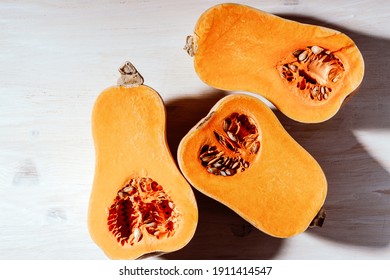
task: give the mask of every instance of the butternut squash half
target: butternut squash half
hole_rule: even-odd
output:
[[[213,87],[225,90],[242,90],[262,95],[275,105],[280,111],[292,119],[306,123],[318,123],[329,119],[337,113],[347,96],[356,90],[363,78],[364,72],[364,63],[363,58],[356,44],[346,35],[338,31],[314,25],[304,24],[289,20],[241,4],[221,4],[211,8],[202,14],[196,24],[194,34],[188,37],[185,48],[189,54],[194,56],[194,66],[197,74],[205,83]]]
[[[287,133],[271,110],[258,98],[240,94],[234,94],[223,98],[211,109],[210,113],[185,135],[179,144],[178,153],[178,161],[180,169],[187,179],[196,189],[229,207],[258,229],[272,236],[284,238],[293,236],[304,231],[311,225],[317,225],[321,226],[324,219],[324,212],[322,208],[327,194],[327,183],[326,178],[321,168],[314,158],[305,150]]]
[[[126,63],[120,70],[122,74],[119,85],[108,88],[101,93],[95,103],[92,115],[92,127],[96,156],[95,173],[90,200],[88,218],[89,230],[92,238],[111,259],[135,259],[152,252],[172,252],[185,246],[193,236],[197,225],[198,213],[195,198],[190,186],[180,172],[173,159],[166,140],[166,121],[165,108],[161,98],[157,92],[148,86],[142,85],[143,79],[130,63]]]

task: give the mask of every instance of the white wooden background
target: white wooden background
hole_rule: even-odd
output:
[[[192,60],[183,50],[186,35],[191,34],[198,16],[205,10],[220,1],[125,1],[50,1],[12,1],[2,0],[0,4],[0,259],[106,259],[105,254],[91,241],[87,228],[87,210],[94,168],[94,153],[90,127],[91,110],[96,97],[105,88],[114,84],[118,76],[117,68],[126,60],[131,60],[144,77],[146,83],[160,92],[167,106],[168,141],[175,158],[178,143],[188,130],[226,93],[212,89],[201,82],[193,71]],[[305,125],[294,122],[276,112],[282,123],[292,136],[312,154],[323,167],[329,182],[329,193],[326,203],[328,215],[323,228],[310,230],[290,239],[276,239],[257,231],[226,207],[196,192],[200,217],[197,231],[191,242],[182,250],[160,257],[164,259],[390,259],[390,74],[388,65],[390,58],[390,1],[280,0],[276,1],[238,1],[288,18],[338,29],[346,33],[356,41],[364,56],[366,64],[366,75],[358,94],[331,120],[321,124]]]

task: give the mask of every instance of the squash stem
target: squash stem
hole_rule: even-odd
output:
[[[320,210],[311,222],[309,227],[322,227],[323,224],[326,216],[326,213],[323,207]]]
[[[197,46],[196,41],[194,36],[189,35],[186,39],[186,43],[184,47],[184,50],[192,57],[196,54],[197,48]]]
[[[119,69],[121,76],[118,80],[117,84],[120,86],[131,87],[137,87],[143,84],[144,80],[135,67],[128,61],[126,61]]]

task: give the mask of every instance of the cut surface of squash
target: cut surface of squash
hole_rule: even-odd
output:
[[[293,236],[306,230],[313,222],[319,224],[323,222],[323,214],[321,210],[325,200],[327,191],[327,183],[325,175],[316,160],[287,133],[274,114],[265,104],[256,97],[240,94],[235,94],[224,97],[211,109],[210,113],[188,132],[179,144],[178,153],[178,162],[181,170],[187,179],[196,189],[229,207],[258,229],[272,236],[285,238]]]
[[[197,225],[198,213],[195,198],[190,186],[180,172],[173,159],[166,140],[166,120],[165,107],[161,98],[155,90],[142,84],[143,79],[131,64],[127,63],[121,69],[123,73],[118,86],[109,87],[101,93],[95,102],[92,115],[92,129],[96,155],[95,172],[89,207],[88,218],[89,230],[92,238],[111,259],[135,259],[154,252],[172,252],[185,246],[193,236]]]
[[[336,114],[347,97],[358,88],[363,78],[364,72],[364,63],[363,58],[356,44],[346,35],[338,31],[314,25],[305,24],[279,17],[248,6],[237,4],[221,4],[211,8],[202,14],[197,22],[193,35],[187,38],[187,44],[185,48],[190,55],[194,56],[194,68],[200,78],[207,84],[216,88],[233,91],[238,90],[252,92],[263,96],[275,105],[279,110],[292,119],[306,123],[315,123],[327,120]]]

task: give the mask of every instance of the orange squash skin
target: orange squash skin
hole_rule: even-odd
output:
[[[135,259],[147,254],[155,252],[172,252],[185,246],[192,238],[196,228],[198,216],[196,201],[191,188],[178,169],[172,157],[167,144],[165,132],[165,107],[158,93],[149,87],[142,85],[135,87],[116,86],[107,89],[100,94],[94,105],[92,116],[92,129],[96,155],[95,174],[90,200],[88,216],[89,231],[93,240],[111,259]],[[126,244],[122,246],[108,229],[107,220],[108,210],[117,194],[118,190],[123,187],[124,182],[130,178],[142,178],[145,177],[151,178],[163,186],[164,190],[174,202],[180,214],[174,236],[165,237],[158,239],[153,236],[144,233],[141,240],[133,245]]]
[[[257,98],[245,95],[235,94],[223,98],[212,108],[209,114],[187,133],[180,143],[178,150],[178,160],[179,166],[186,178],[196,189],[229,207],[257,228],[262,231],[272,236],[283,238],[290,237],[305,231],[322,207],[326,198],[327,188],[326,178],[321,168],[314,158],[297,143],[284,129],[272,111],[262,102]],[[221,126],[225,117],[233,112],[246,115],[255,120],[260,131],[261,145],[258,156],[244,172],[238,173],[233,176],[216,176],[206,171],[199,158],[200,150],[203,144],[216,142],[213,132]]]
[[[193,38],[195,42],[194,49],[194,68],[200,79],[210,86],[220,89],[234,91],[238,90],[252,92],[263,96],[275,105],[279,110],[292,119],[306,123],[316,123],[325,121],[334,116],[342,105],[346,97],[356,90],[362,81],[364,74],[364,60],[359,50],[353,41],[346,35],[338,31],[314,25],[304,24],[289,20],[240,4],[221,4],[213,7],[202,14],[195,26]],[[304,96],[297,88],[296,82],[289,84],[282,78],[278,66],[288,62],[287,56],[296,50],[307,46],[320,46],[331,53],[343,62],[344,74],[336,83],[328,82],[332,91],[320,102],[311,100],[308,96]]]

